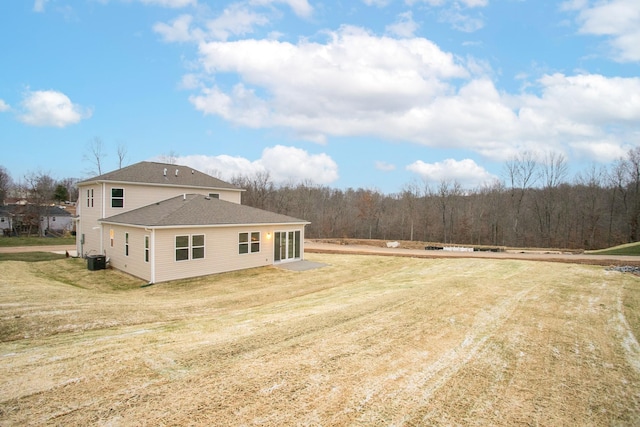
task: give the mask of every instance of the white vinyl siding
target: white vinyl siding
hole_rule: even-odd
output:
[[[272,265],[274,252],[273,247],[273,226],[255,227],[230,226],[231,227],[195,227],[181,235],[204,235],[206,247],[206,262],[175,262],[175,230],[168,229],[164,230],[158,228],[155,232],[155,253],[156,271],[155,282],[161,282],[190,277],[194,277],[263,266]],[[260,252],[239,254],[239,235],[247,232],[249,237],[252,232],[260,233]],[[280,225],[276,228],[282,231],[293,231],[302,229],[300,224],[293,224],[289,226]],[[216,242],[213,245],[207,242]]]
[[[109,228],[113,229],[116,237],[113,249],[108,244],[105,250],[105,254],[109,260],[109,265],[119,270],[148,281],[151,280],[150,244],[148,250],[144,245],[150,241],[144,239],[149,237],[143,228],[133,227],[128,227],[114,224],[114,225],[105,226],[105,239],[109,236]],[[128,235],[128,256],[126,248],[126,235]]]

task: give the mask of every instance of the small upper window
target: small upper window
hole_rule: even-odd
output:
[[[111,191],[111,204],[112,208],[120,208],[124,207],[124,189],[122,188],[112,188]]]

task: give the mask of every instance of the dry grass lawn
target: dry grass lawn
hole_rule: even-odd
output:
[[[523,261],[474,259],[417,259],[369,256],[310,254],[307,259],[328,264],[323,269],[295,272],[269,267],[141,288],[138,281],[114,271],[88,271],[81,260],[68,259],[35,263],[0,262],[0,425],[151,425],[320,425],[324,426],[519,425],[640,425],[640,289],[640,278],[594,266]]]

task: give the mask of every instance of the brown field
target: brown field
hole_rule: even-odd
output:
[[[88,271],[82,260],[70,259],[33,263],[7,261],[0,264],[0,425],[149,425],[320,425],[324,426],[521,425],[640,425],[640,278],[598,266],[503,259],[421,259],[365,255],[307,254],[308,260],[329,264],[321,269],[298,272],[269,267],[141,288],[141,282],[114,271]]]

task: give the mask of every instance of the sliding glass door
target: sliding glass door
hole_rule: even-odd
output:
[[[293,231],[274,232],[274,261],[276,262],[300,259],[301,250],[300,245],[301,232],[299,230]]]

